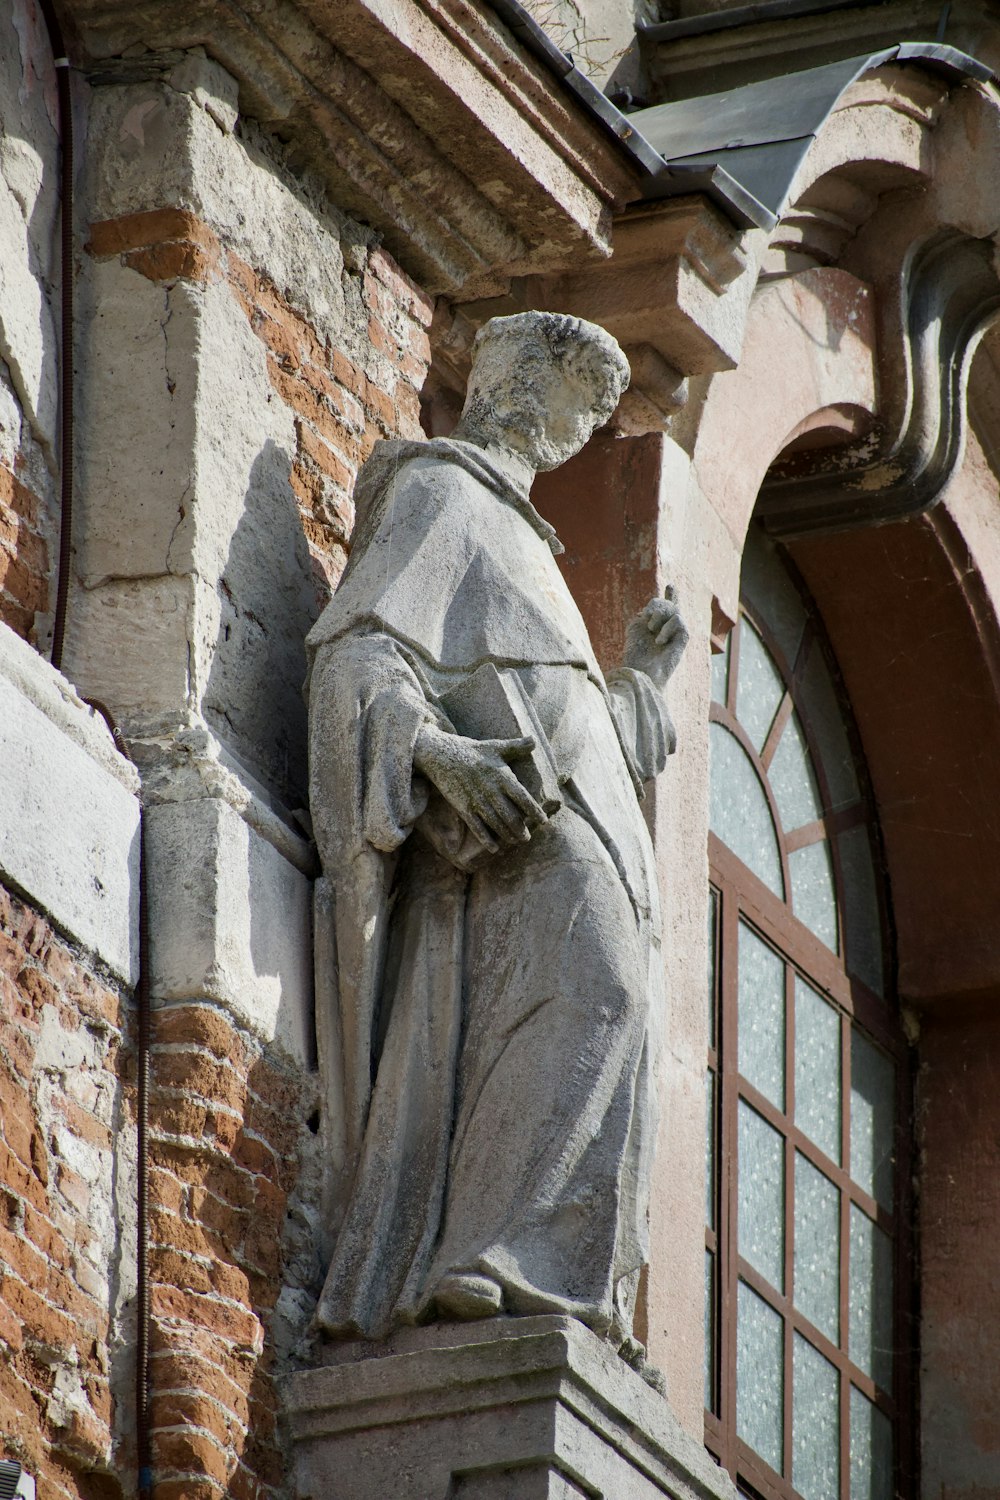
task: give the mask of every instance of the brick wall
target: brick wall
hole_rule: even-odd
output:
[[[129,1195],[124,1166],[134,1137],[129,1110],[131,1092],[119,1082],[125,1012],[121,997],[72,950],[34,910],[0,888],[0,1382],[0,1453],[17,1458],[38,1478],[41,1499],[107,1500],[122,1493],[112,1476],[112,1416],[113,1300],[120,1275],[125,1285],[130,1271],[119,1262],[124,1249],[114,1207],[116,1191]]]
[[[12,470],[0,463],[0,620],[24,639],[34,641],[36,616],[49,608],[49,548],[43,532],[43,506],[38,496],[22,482]]]
[[[275,1320],[279,1296],[288,1289],[295,1237],[288,1219],[304,1141],[313,1139],[308,1124],[309,1098],[302,1077],[211,1004],[189,1003],[162,1008],[156,1016],[153,1064],[150,1265],[153,1317],[152,1370],[157,1500],[213,1500],[222,1493],[236,1500],[258,1500],[283,1493],[285,1466],[277,1433]]]
[[[303,1332],[323,1273],[316,1250],[318,1183],[316,1079],[211,998],[199,995],[155,1007],[151,1097],[150,1270],[153,1319],[151,1368],[157,1500],[275,1500],[288,1494],[275,1377]],[[88,248],[94,258],[115,257],[153,282],[226,285],[264,349],[273,398],[288,407],[295,444],[288,481],[309,553],[318,615],[344,569],[354,517],[351,493],[358,468],[380,436],[419,436],[419,396],[429,357],[430,300],[382,252],[363,241],[351,247],[343,280],[347,312],[342,342],[322,338],[291,294],[224,244],[216,230],[189,212],[170,208],[128,215],[92,225]]]

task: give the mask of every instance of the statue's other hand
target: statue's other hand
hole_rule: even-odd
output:
[[[624,666],[645,672],[660,689],[664,687],[677,666],[689,639],[689,632],[679,611],[674,586],[666,587],[663,598],[652,598],[628,628]]]
[[[546,820],[542,809],[517,778],[507,762],[531,753],[536,744],[532,738],[481,741],[446,732],[429,723],[421,729],[414,751],[414,765],[451,804],[474,835],[490,850],[527,841],[533,829]]]

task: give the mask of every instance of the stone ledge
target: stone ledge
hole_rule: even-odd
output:
[[[119,754],[102,719],[79,699],[67,681],[7,627],[0,625],[0,760],[5,770],[0,782],[0,873],[63,930],[127,983],[135,982],[138,960],[138,888],[139,826],[138,777],[134,767]]]
[[[299,1500],[322,1500],[335,1473],[339,1500],[488,1500],[523,1500],[583,1496],[613,1500],[729,1500],[736,1494],[728,1477],[680,1425],[665,1402],[597,1336],[570,1318],[540,1315],[403,1330],[381,1345],[346,1344],[329,1348],[325,1365],[287,1377],[283,1391],[296,1457]]]

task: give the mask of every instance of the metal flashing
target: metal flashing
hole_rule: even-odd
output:
[[[937,42],[903,43],[872,53],[710,95],[659,104],[625,116],[555,44],[518,0],[489,0],[494,12],[529,52],[550,69],[605,132],[613,136],[639,171],[641,197],[652,200],[703,192],[739,228],[774,228],[785,206],[797,169],[846,88],[864,73],[890,62],[915,62],[960,81],[988,82],[994,75],[986,65],[956,49]],[[790,6],[812,9],[838,8],[826,0],[768,0],[727,14],[734,25],[736,15],[748,20],[786,12]],[[642,34],[659,40],[664,26],[641,28]]]
[[[880,51],[750,84],[717,94],[659,104],[636,112],[629,118],[670,168],[691,167],[703,170],[721,168],[776,221],[783,212],[798,168],[846,89],[867,72],[890,63],[917,63],[957,81],[987,82],[995,75],[976,59],[941,43],[902,43]]]
[[[678,167],[668,163],[637,126],[637,115],[624,115],[573,62],[572,57],[560,51],[518,0],[489,0],[494,12],[529,52],[548,67],[606,132],[612,135],[629,156],[640,173],[640,198],[655,199],[702,192],[739,228],[774,227],[775,217],[723,168],[712,164],[708,166],[682,164]]]
[[[743,26],[852,9],[877,9],[883,0],[758,0],[758,3],[693,15],[663,22],[636,22],[636,33],[641,43],[667,43],[689,37],[736,29]]]

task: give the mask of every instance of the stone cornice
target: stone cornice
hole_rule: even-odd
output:
[[[74,42],[73,58],[98,78],[141,63],[141,51],[202,47],[239,80],[241,109],[292,144],[295,158],[320,176],[338,205],[379,229],[399,262],[431,291],[475,297],[500,293],[510,277],[553,273],[582,258],[600,262],[609,253],[612,214],[640,194],[639,172],[604,130],[510,34],[483,0],[243,0],[141,0],[124,8],[118,0],[63,0],[62,13]]]

